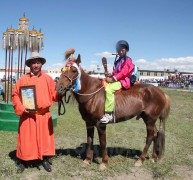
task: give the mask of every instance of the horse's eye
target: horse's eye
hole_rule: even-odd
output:
[[[76,73],[78,71],[75,69],[71,71],[74,73]]]

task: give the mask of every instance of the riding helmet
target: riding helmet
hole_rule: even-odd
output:
[[[127,49],[125,50],[129,51],[129,45],[127,41],[123,40],[119,40],[116,45],[116,48],[117,52],[121,49]]]

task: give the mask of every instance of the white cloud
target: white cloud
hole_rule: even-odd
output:
[[[140,59],[133,62],[141,69],[146,70],[161,70],[168,69],[172,70],[177,69],[178,71],[185,72],[193,72],[193,57],[179,57],[177,58],[162,58],[157,60],[151,61],[146,60],[144,59]]]
[[[61,69],[64,65],[61,63],[55,63],[57,64],[53,64],[50,66],[46,67],[46,69]]]
[[[134,62],[139,63],[140,63],[144,64],[148,62],[144,59],[139,59]]]
[[[151,61],[150,61],[146,59],[139,59],[134,61],[134,65],[135,63],[140,69],[147,70],[161,70],[168,69],[172,70],[176,69],[179,71],[185,72],[185,71],[189,72],[193,72],[193,57],[189,56],[185,57],[169,58],[163,58]],[[103,51],[105,52],[97,53],[94,55],[104,57],[110,58],[114,58],[116,56],[111,53],[107,51]],[[112,69],[113,65],[114,64],[108,64],[109,69]]]
[[[178,58],[163,58],[159,60],[159,61],[163,63],[167,63],[178,64],[176,65],[181,64],[190,64],[188,63],[192,64],[191,63],[193,64],[193,57],[180,57]]]
[[[99,62],[96,60],[91,60],[91,64],[97,64]]]
[[[51,65],[53,66],[62,66],[64,64],[60,63],[56,63],[56,64]]]

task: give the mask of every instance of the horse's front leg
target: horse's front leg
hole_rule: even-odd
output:
[[[93,147],[94,131],[94,126],[90,126],[90,125],[86,123],[87,133],[87,144],[86,155],[86,159],[84,161],[85,164],[91,164],[91,163],[93,159]]]
[[[108,156],[106,148],[106,125],[100,124],[102,125],[97,126],[98,133],[99,137],[100,146],[102,151],[102,162],[99,167],[99,170],[103,170],[106,169],[106,165],[108,164]]]

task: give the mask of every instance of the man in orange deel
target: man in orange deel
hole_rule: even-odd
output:
[[[12,97],[13,106],[16,114],[20,117],[17,142],[17,148],[16,157],[19,159],[17,172],[22,173],[26,166],[26,162],[32,160],[42,160],[42,165],[46,171],[51,172],[51,164],[48,158],[55,155],[54,131],[53,130],[52,117],[49,109],[52,105],[53,101],[58,101],[58,95],[55,89],[55,83],[51,77],[41,71],[42,65],[46,63],[46,59],[39,56],[39,53],[35,52],[32,52],[31,56],[26,62],[26,66],[30,67],[30,73],[25,74],[21,78],[17,80],[13,90]],[[25,103],[28,102],[28,104]]]

